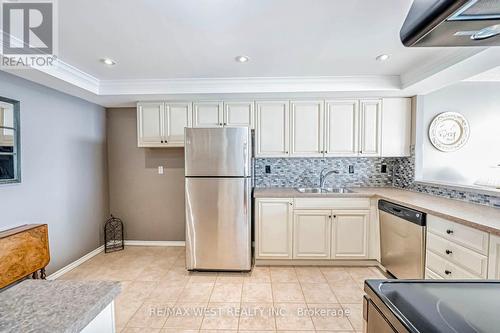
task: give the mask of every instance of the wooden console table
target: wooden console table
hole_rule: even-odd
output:
[[[30,275],[35,279],[40,278],[45,279],[45,268],[48,264],[50,260],[50,256],[48,240],[48,228],[47,224],[29,224],[0,232],[0,289],[14,282],[24,278]]]

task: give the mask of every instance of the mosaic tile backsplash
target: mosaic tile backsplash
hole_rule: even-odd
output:
[[[319,176],[322,169],[326,168],[340,172],[328,177],[325,182],[325,187],[384,187],[391,186],[442,197],[460,200],[500,208],[500,196],[489,195],[447,188],[440,186],[434,186],[419,184],[414,182],[415,166],[415,157],[413,147],[411,157],[397,158],[265,158],[255,159],[254,165],[255,181],[255,187],[319,187]],[[386,165],[386,173],[381,172],[382,165]],[[349,166],[353,167],[354,173],[349,173]],[[266,173],[266,166],[270,166],[270,173]]]
[[[255,187],[315,187],[319,186],[319,176],[322,169],[337,170],[339,174],[334,174],[328,177],[325,182],[325,187],[360,186],[392,186],[392,170],[393,164],[396,159],[392,158],[266,158],[255,160]],[[387,167],[387,173],[382,173],[381,168],[384,163]],[[266,166],[271,167],[271,172],[266,174],[265,170]],[[353,166],[354,173],[349,173],[349,166]]]

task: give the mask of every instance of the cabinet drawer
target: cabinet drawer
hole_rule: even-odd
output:
[[[430,270],[431,269],[426,268],[425,271],[425,279],[428,280],[438,280],[443,279],[442,277]]]
[[[476,275],[486,278],[487,276],[487,257],[446,239],[429,232],[427,235],[427,249],[445,258],[449,261],[467,270]]]
[[[427,215],[427,226],[430,231],[449,240],[460,244],[468,248],[476,251],[482,254],[486,255],[488,251],[488,245],[489,235],[482,231],[443,219],[432,215]]]
[[[436,254],[430,251],[427,251],[426,262],[426,268],[434,272],[440,276],[445,279],[481,279],[481,277],[473,274],[469,272],[450,262]]]
[[[370,209],[370,198],[294,198],[294,205],[295,209]]]

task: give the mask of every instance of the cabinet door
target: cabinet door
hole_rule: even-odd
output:
[[[218,127],[223,126],[223,102],[194,102],[193,105],[193,127]]]
[[[158,102],[147,102],[145,103],[138,103],[137,110],[137,121],[138,143],[138,147],[152,147],[161,145],[163,140],[163,127],[164,107],[164,103]]]
[[[359,111],[358,106],[359,104],[357,100],[340,100],[336,101],[326,101],[325,134],[326,156],[358,156],[359,122]]]
[[[323,123],[324,118],[323,109],[323,101],[293,101],[290,103],[291,107],[291,147],[290,151],[292,156],[317,157],[323,157],[324,128]]]
[[[250,101],[246,102],[230,102],[224,103],[224,126],[235,127],[247,127],[254,128],[254,103]]]
[[[359,153],[364,156],[380,156],[381,152],[381,100],[364,100],[360,102],[360,149]]]
[[[500,280],[500,237],[496,236],[490,235],[489,259],[488,272],[488,279]]]
[[[273,198],[269,199],[256,199],[256,233],[255,237],[256,245],[256,257],[263,259],[292,259],[292,214],[293,208],[292,199],[282,198],[277,199]]]
[[[411,110],[411,98],[384,98],[382,101],[382,124],[381,133],[382,137],[381,142],[381,155],[384,157],[393,157],[410,156],[411,134],[412,117]]]
[[[184,129],[191,126],[191,103],[167,103],[165,106],[165,119],[164,124],[165,128],[164,132],[164,136],[167,146],[184,146]]]
[[[320,210],[316,211],[312,210],[295,210],[294,215],[293,244],[294,244],[293,257],[295,259],[330,259],[331,222],[331,211],[327,210]]]
[[[289,155],[289,101],[270,101],[268,102],[256,102],[257,121],[256,124],[256,157],[281,157]]]
[[[368,257],[368,233],[369,211],[333,211],[332,238],[332,257],[338,259],[360,259]]]

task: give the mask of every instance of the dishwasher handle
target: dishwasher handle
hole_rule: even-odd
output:
[[[384,200],[379,200],[378,205],[379,210],[398,217],[405,220],[421,226],[426,226],[426,214],[422,212],[406,207]]]

